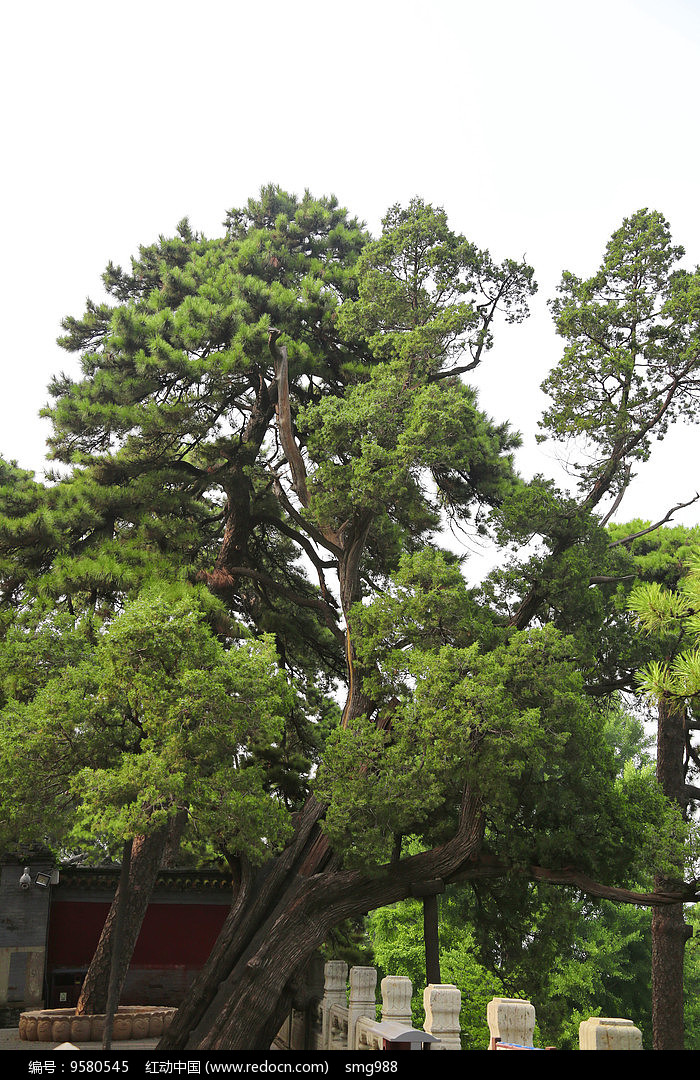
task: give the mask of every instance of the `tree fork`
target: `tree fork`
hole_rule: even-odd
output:
[[[289,877],[284,893],[278,893],[265,918],[258,906],[258,894],[253,890],[245,900],[246,933],[240,932],[225,954],[215,946],[216,972],[199,975],[200,984],[208,983],[208,1007],[202,1008],[204,997],[200,992],[198,1009],[193,1009],[189,1001],[180,1009],[174,1022],[157,1047],[166,1052],[268,1049],[288,1006],[290,984],[337,923],[416,894],[417,883],[441,880],[446,883],[512,874],[512,868],[480,853],[483,825],[478,797],[468,790],[464,797],[460,823],[453,838],[444,845],[390,864],[382,875],[369,875],[360,871],[328,870],[305,877],[298,871]],[[595,895],[642,905],[672,905],[680,899],[678,892],[635,893],[598,884],[571,870],[551,870],[533,866],[525,873],[534,880],[575,887]]]
[[[207,1010],[193,1026],[179,1015],[159,1044],[159,1050],[169,1051],[225,1049],[268,1049],[271,1041],[270,1028],[278,1013],[277,1005],[290,981],[290,973],[297,972],[327,937],[331,929],[343,920],[408,897],[416,881],[450,877],[478,854],[483,828],[478,797],[469,789],[464,794],[460,823],[453,838],[442,846],[402,860],[381,877],[358,871],[327,871],[307,877],[295,873],[266,918],[258,917],[254,931],[236,952],[228,951],[229,976],[217,987]],[[221,958],[219,970],[225,965]]]
[[[274,907],[280,896],[299,867],[306,861],[319,836],[317,827],[325,808],[311,795],[298,815],[295,838],[287,849],[253,875],[248,867],[243,876],[238,890],[208,962],[196,977],[171,1026],[159,1045],[163,1050],[182,1050],[193,1026],[202,1026],[202,1017],[210,1012],[221,983],[226,979],[237,956],[243,952],[260,924]]]

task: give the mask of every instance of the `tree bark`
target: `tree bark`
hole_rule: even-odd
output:
[[[201,973],[172,1025],[157,1047],[167,1053],[201,1050],[268,1050],[283,1015],[296,976],[337,923],[410,896],[413,882],[451,877],[478,855],[483,827],[478,796],[470,790],[464,792],[459,825],[453,838],[444,845],[400,861],[376,874],[338,869],[326,844],[318,842],[317,824],[323,809],[311,799],[302,816],[294,845],[257,878],[235,904],[205,969]]]
[[[662,907],[654,907],[652,915],[652,1018],[654,1050],[684,1050],[684,983],[683,974],[685,945],[693,930],[685,923],[682,903]],[[668,883],[658,878],[655,883],[663,887]]]
[[[118,1003],[134,949],[170,837],[170,830],[164,829],[149,836],[136,837],[133,842],[126,892],[120,882],[106,920],[94,955],[84,981],[76,1009],[77,1015],[106,1013],[118,921],[122,920],[119,946],[115,971],[116,1003]]]
[[[652,1012],[653,1044],[654,1050],[684,1050],[684,957],[685,943],[692,934],[692,928],[685,923],[682,903],[652,910]],[[685,768],[686,711],[663,698],[659,703],[657,737],[657,778],[664,794],[680,803],[684,812],[687,807],[687,800],[684,796]],[[657,875],[654,887],[663,890],[672,889],[677,883]],[[679,880],[683,869],[679,867]]]
[[[133,846],[133,840],[129,840],[124,843],[119,884],[115,901],[116,911],[111,952],[111,958],[102,1047],[103,1050],[110,1051],[115,1015],[117,1011],[121,989],[119,960],[123,951],[123,945],[126,899]]]

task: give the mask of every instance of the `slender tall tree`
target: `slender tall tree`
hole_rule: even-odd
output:
[[[692,737],[697,725],[693,713],[699,689],[697,644],[698,640],[697,603],[700,596],[698,581],[699,569],[697,547],[684,566],[676,566],[676,589],[655,582],[639,583],[632,593],[629,604],[643,628],[657,638],[659,658],[647,662],[640,676],[641,687],[658,709],[657,774],[662,790],[688,815],[700,793],[696,780],[700,759]],[[683,969],[685,945],[692,933],[692,927],[685,923],[682,903],[652,914],[652,975],[655,1049],[684,1049],[683,1008]],[[671,880],[659,878],[658,886],[672,889],[687,868],[680,861]]]

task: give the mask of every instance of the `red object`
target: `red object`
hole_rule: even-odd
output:
[[[228,912],[230,902],[219,904],[176,904],[152,903],[148,908],[134,952],[131,967],[177,967],[198,968],[203,966],[209,955]],[[63,901],[56,899],[51,903],[47,956],[47,968],[80,968],[89,966],[110,907],[109,903],[95,902]]]

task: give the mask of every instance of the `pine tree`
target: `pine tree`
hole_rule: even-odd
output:
[[[669,896],[635,892],[644,864],[669,868],[686,836],[674,811],[648,776],[619,779],[586,686],[578,642],[548,619],[563,589],[589,587],[591,566],[607,542],[595,507],[624,488],[627,462],[645,453],[651,433],[688,400],[697,347],[693,326],[692,275],[660,284],[670,264],[663,227],[652,214],[627,223],[609,251],[612,278],[637,257],[656,268],[624,285],[664,293],[656,335],[628,354],[665,363],[664,382],[640,389],[621,360],[621,389],[608,394],[617,413],[601,423],[601,457],[581,500],[566,499],[545,483],[523,484],[513,466],[518,437],[486,416],[461,376],[485,360],[500,318],[518,322],[535,288],[531,268],[508,258],[501,263],[449,229],[444,212],[417,200],[389,211],[376,241],[332,199],[296,198],[271,187],[227,218],[224,238],[209,241],[181,222],[177,236],[142,249],[128,272],[110,265],[103,278],[109,299],[64,322],[64,347],[80,354],[82,377],[53,380],[51,453],[67,473],[40,490],[28,487],[37,509],[8,509],[1,532],[3,553],[26,542],[28,553],[7,595],[14,620],[44,606],[103,627],[155,582],[204,584],[225,609],[217,630],[228,642],[270,634],[295,701],[279,738],[259,752],[277,778],[273,796],[294,814],[294,834],[279,854],[238,852],[238,888],[218,944],[161,1045],[164,1050],[269,1047],[310,955],[339,923],[410,895],[417,884],[520,875],[579,886],[594,895],[640,903],[668,903]],[[537,567],[526,564],[513,618],[502,617],[510,593],[469,591],[454,559],[434,541],[444,513],[469,529],[484,530],[495,512],[503,535],[539,521],[547,548]],[[562,373],[554,378],[550,427],[564,432],[577,390]],[[562,332],[581,338],[574,310],[589,311],[589,290],[569,280],[570,305],[557,312]],[[335,725],[330,690],[338,679],[347,687],[341,721]],[[636,340],[652,314],[624,300]],[[318,766],[312,791],[298,754]],[[405,836],[417,837],[420,851],[406,849]],[[614,330],[608,345],[621,356]]]

